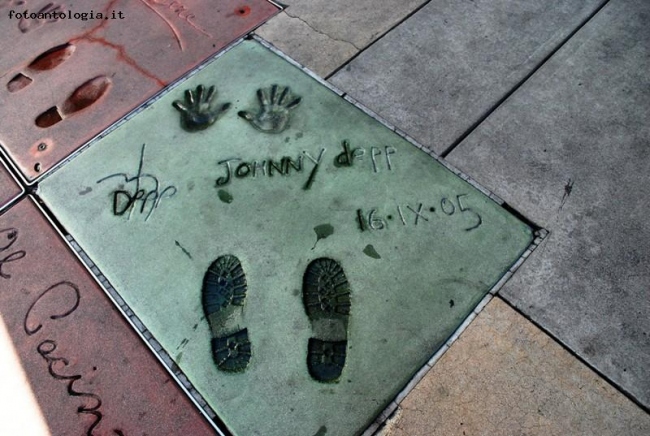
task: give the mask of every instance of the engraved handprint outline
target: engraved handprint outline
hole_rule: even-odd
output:
[[[301,101],[301,97],[292,95],[289,86],[283,88],[273,84],[270,88],[257,90],[257,94],[260,104],[260,108],[256,114],[246,111],[237,112],[239,116],[249,122],[249,124],[258,130],[267,133],[280,133],[289,127],[290,115],[289,111],[299,105]]]
[[[189,89],[185,91],[185,102],[176,99],[172,104],[181,114],[181,125],[186,131],[193,132],[207,129],[216,122],[219,117],[231,107],[231,103],[227,103],[215,108],[213,102],[217,94],[215,90],[215,86],[210,86],[206,93],[204,85],[198,85],[195,91]]]

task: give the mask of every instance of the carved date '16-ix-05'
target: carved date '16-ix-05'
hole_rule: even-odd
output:
[[[468,196],[468,194],[460,194],[455,196],[455,201],[444,196],[436,205],[427,206],[423,203],[419,203],[414,207],[408,204],[396,206],[397,218],[390,214],[380,214],[377,208],[373,208],[367,213],[361,209],[357,209],[357,222],[361,231],[370,230],[383,230],[388,228],[388,222],[394,219],[399,219],[404,227],[410,225],[417,226],[421,222],[427,222],[438,217],[451,216],[458,212],[462,215],[468,217],[468,225],[464,230],[469,232],[478,228],[483,222],[481,215],[472,208],[467,206],[464,202],[463,198]]]

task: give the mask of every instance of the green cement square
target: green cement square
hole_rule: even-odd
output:
[[[342,435],[362,432],[438,349],[527,248],[533,238],[530,228],[439,162],[302,71],[256,41],[243,41],[42,181],[38,190],[40,197],[85,250],[232,432],[238,435]],[[308,369],[308,342],[321,331],[314,331],[303,302],[303,279],[312,261],[324,258],[341,266],[350,292],[347,331],[339,329],[330,340],[348,339],[341,352],[347,355],[339,379],[328,383],[315,380]],[[247,281],[243,315],[223,322],[236,330],[246,328],[251,345],[251,358],[244,370],[234,373],[218,369],[211,351],[211,330],[202,305],[202,288],[207,269],[218,258],[228,255],[238,258]],[[197,89],[198,85],[216,86],[212,115],[182,117],[181,105],[192,112],[184,91]],[[276,102],[276,115],[261,118],[257,129],[253,126],[260,104],[257,89],[265,90],[267,100]],[[346,313],[347,297],[338,295],[340,305]]]

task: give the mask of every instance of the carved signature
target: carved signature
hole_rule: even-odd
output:
[[[9,228],[0,230],[0,253],[7,251],[16,241],[18,237],[18,230],[14,228]],[[7,273],[3,272],[2,268],[4,264],[18,260],[24,258],[27,253],[23,250],[18,250],[6,256],[0,260],[0,277],[6,279],[10,279],[11,275]]]
[[[170,10],[179,18],[188,23],[191,27],[210,38],[213,36],[191,20],[197,17],[189,11],[189,9],[178,0],[140,0],[143,4],[153,12],[161,19],[162,19],[172,32],[178,44],[181,51],[184,51],[183,42],[177,30],[169,20],[152,5],[156,5],[164,7]]]
[[[86,414],[94,416],[94,420],[86,431],[86,436],[92,436],[95,429],[103,418],[101,411],[102,399],[97,395],[90,392],[83,392],[75,389],[75,383],[83,377],[79,374],[68,375],[61,371],[71,363],[67,358],[54,356],[58,344],[52,339],[45,339],[39,343],[36,350],[45,361],[50,375],[53,379],[67,382],[67,393],[72,397],[79,397],[85,400],[85,403],[77,408],[77,414]],[[29,308],[25,316],[23,325],[26,335],[32,336],[40,331],[43,326],[42,322],[30,322],[35,316],[32,312],[39,306],[39,302],[51,293],[57,293],[71,294],[73,298],[66,298],[63,310],[56,314],[50,315],[48,319],[55,320],[65,318],[76,311],[80,303],[80,290],[74,283],[67,281],[61,281],[51,286],[39,295]],[[123,430],[113,429],[114,435],[124,436]]]
[[[129,212],[128,216],[129,220],[135,208],[135,203],[141,202],[139,209],[140,214],[144,214],[147,209],[145,220],[146,222],[154,211],[160,204],[163,198],[172,198],[177,192],[177,188],[172,185],[168,186],[161,190],[159,181],[154,175],[143,172],[144,157],[146,144],[143,144],[141,150],[137,172],[135,176],[130,176],[126,173],[120,173],[112,174],[101,179],[96,182],[98,184],[110,179],[117,177],[123,179],[125,185],[135,183],[133,192],[123,189],[124,185],[119,186],[113,193],[113,203],[112,208],[114,215],[121,216]],[[142,187],[147,183],[151,186],[148,190]]]

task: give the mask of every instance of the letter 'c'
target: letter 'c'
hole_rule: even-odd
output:
[[[29,308],[25,316],[24,323],[24,331],[30,336],[36,333],[42,328],[42,324],[40,323],[34,328],[28,328],[28,319],[33,309],[42,298],[50,292],[60,288],[71,290],[73,291],[75,295],[74,302],[71,308],[60,314],[51,315],[49,318],[54,320],[66,317],[73,313],[78,308],[80,301],[80,295],[79,288],[73,283],[67,281],[63,281],[53,285],[44,291],[32,304]]]

